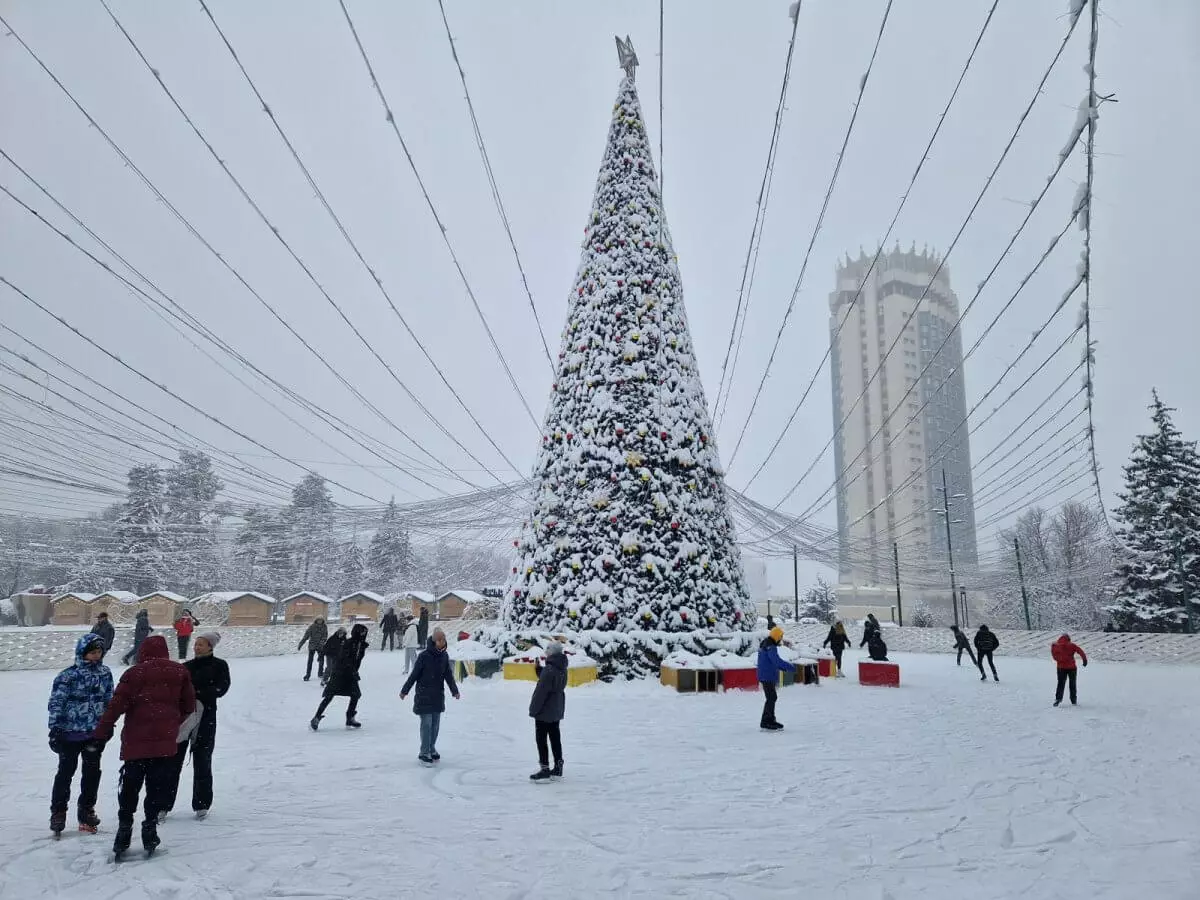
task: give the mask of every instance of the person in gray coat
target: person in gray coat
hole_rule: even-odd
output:
[[[150,624],[147,610],[143,609],[138,612],[135,620],[134,639],[133,646],[122,658],[122,664],[129,665],[131,659],[136,660],[142,644],[153,630]]]
[[[535,719],[535,736],[539,757],[540,770],[529,777],[532,781],[541,783],[562,777],[564,764],[561,744],[560,723],[565,715],[565,691],[567,684],[567,660],[562,643],[554,641],[545,648],[546,663],[542,668],[530,702],[529,715]],[[549,760],[551,747],[554,755],[554,768],[550,769]]]

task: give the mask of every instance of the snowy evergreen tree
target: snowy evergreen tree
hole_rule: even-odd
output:
[[[1171,419],[1172,410],[1164,405],[1155,391],[1151,407],[1154,432],[1139,437],[1129,462],[1125,467],[1125,491],[1118,495],[1121,501],[1115,512],[1125,552],[1117,569],[1119,584],[1111,612],[1119,628],[1137,631],[1188,631],[1200,617],[1200,461],[1195,442],[1185,441]]]
[[[336,586],[331,583],[336,573],[336,558],[332,535],[334,503],[324,477],[310,472],[293,490],[293,499],[285,514],[292,531],[293,548],[296,555],[296,571],[305,590],[332,591]]]
[[[162,515],[164,502],[162,473],[155,464],[133,466],[128,473],[128,489],[124,512],[117,525],[121,556],[119,581],[124,589],[143,595],[162,587],[167,570],[165,559]]]
[[[220,568],[216,536],[214,531],[216,498],[224,486],[212,468],[212,460],[204,453],[180,450],[180,461],[166,472],[164,510],[166,555],[170,563],[170,582],[172,587],[190,597],[211,590],[218,581]]]
[[[266,514],[261,521],[262,542],[263,548],[255,578],[260,589],[278,599],[283,599],[300,590],[305,589],[297,575],[291,528],[285,512],[277,515]]]
[[[823,623],[832,624],[836,616],[837,608],[836,590],[822,577],[818,575],[817,584],[806,591],[800,606],[800,617],[813,617]]]
[[[237,576],[247,589],[261,589],[269,583],[266,571],[266,567],[262,565],[265,552],[271,513],[260,506],[252,506],[242,514],[243,523],[238,529],[234,542],[233,556],[237,566]]]
[[[754,622],[727,504],[724,481],[684,310],[681,282],[631,68],[627,68],[615,105],[573,290],[535,471],[534,507],[518,538],[501,621],[511,632],[610,631],[621,633],[685,633],[750,630]],[[621,661],[614,666],[627,674],[638,665]]]
[[[368,589],[380,593],[387,593],[406,586],[400,583],[414,574],[413,555],[409,534],[401,518],[393,498],[385,509],[382,522],[370,542],[366,558],[365,583]]]
[[[342,548],[339,571],[338,597],[346,596],[356,591],[363,590],[364,580],[364,555],[361,547],[355,542],[350,542]]]

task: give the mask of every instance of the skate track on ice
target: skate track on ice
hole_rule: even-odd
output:
[[[527,783],[536,764],[526,682],[468,682],[443,719],[438,769],[417,765],[417,719],[400,699],[402,656],[371,651],[364,662],[360,733],[342,728],[345,699],[336,700],[319,734],[306,728],[320,696],[317,682],[302,683],[303,656],[232,661],[233,689],[220,706],[214,808],[204,823],[189,817],[191,767],[186,768],[176,811],[160,831],[168,856],[116,867],[106,861],[116,823],[117,742],[105,751],[100,798],[101,835],[48,839],[48,798],[55,762],[46,745],[46,702],[53,672],[0,672],[5,714],[0,720],[0,899],[71,899],[438,898],[792,898],[817,892],[830,900],[938,900],[942,898],[1060,900],[1196,900],[1200,893],[1200,667],[1094,663],[1080,674],[1081,707],[1052,709],[1052,662],[998,657],[1002,683],[981,683],[976,672],[946,656],[899,655],[905,686],[899,690],[861,688],[852,678],[780,691],[781,734],[758,732],[759,694],[680,696],[653,682],[572,688],[563,727],[567,778],[547,787]]]

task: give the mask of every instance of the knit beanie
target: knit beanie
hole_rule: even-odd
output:
[[[777,626],[769,631],[769,636],[777,643],[781,643],[784,637],[784,630]]]
[[[545,648],[545,653],[546,657],[560,655],[564,653],[564,649],[563,644],[557,641],[549,643]]]
[[[199,637],[207,641],[214,650],[217,646],[221,639],[220,633],[215,632],[209,632],[199,635]]]

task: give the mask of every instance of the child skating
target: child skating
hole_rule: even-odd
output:
[[[1077,645],[1072,642],[1069,634],[1064,633],[1051,647],[1051,653],[1056,663],[1057,669],[1057,682],[1054,706],[1058,707],[1063,700],[1064,688],[1069,684],[1069,695],[1072,706],[1077,704],[1077,692],[1076,688],[1077,672],[1075,658],[1077,654],[1081,659],[1084,667],[1088,666],[1088,660],[1085,652]]]
[[[98,634],[86,634],[76,644],[74,665],[61,671],[55,678],[49,700],[49,746],[58,755],[58,767],[52,790],[50,829],[57,839],[65,828],[73,778],[78,765],[82,760],[82,775],[77,808],[78,831],[95,834],[100,823],[95,811],[101,772],[100,763],[104,745],[92,736],[113,694],[114,688],[111,671],[103,662],[105,639]]]
[[[779,675],[781,671],[794,672],[796,667],[791,663],[779,658],[778,647],[782,642],[784,637],[783,629],[777,626],[771,629],[767,637],[761,642],[757,660],[757,676],[763,691],[765,700],[759,727],[767,731],[775,731],[782,730],[784,726],[776,720],[775,713]]]
[[[539,771],[530,776],[531,781],[542,783],[562,777],[564,763],[561,744],[560,723],[565,714],[565,691],[567,684],[567,660],[562,643],[554,641],[545,648],[546,663],[542,668],[530,702],[529,715],[535,719],[535,737],[539,758]],[[554,767],[550,768],[550,749],[553,749]]]

